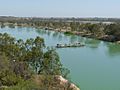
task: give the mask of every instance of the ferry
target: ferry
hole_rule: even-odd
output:
[[[79,43],[81,42],[77,42],[75,43],[71,44],[73,43],[67,44],[57,44],[56,48],[63,48],[76,47],[82,47],[86,45]]]

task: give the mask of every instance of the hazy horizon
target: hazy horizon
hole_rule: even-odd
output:
[[[18,17],[29,18],[113,18],[120,19],[120,17],[101,17],[103,16],[97,17],[92,16],[90,17],[86,17],[88,16],[84,17],[78,17],[70,16],[72,17],[68,16],[60,16],[62,17],[58,16],[18,16],[6,15],[0,15],[1,18],[2,16],[5,17],[3,16],[8,17],[16,17],[20,18]]]
[[[64,17],[62,18],[66,17],[85,18],[92,18],[96,17],[103,18],[120,18],[120,12],[118,11],[120,8],[120,4],[119,6],[120,1],[118,0],[85,0],[58,0],[60,1],[52,0],[47,0],[41,1],[35,0],[37,1],[29,0],[11,0],[13,1],[7,0],[2,0],[0,4],[0,16],[8,16],[25,17]]]

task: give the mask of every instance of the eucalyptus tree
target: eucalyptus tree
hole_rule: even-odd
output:
[[[13,77],[15,75],[19,76],[23,78],[26,78],[30,76],[31,71],[33,71],[37,74],[44,75],[60,75],[64,76],[62,72],[62,70],[65,70],[62,65],[60,61],[59,57],[57,53],[54,49],[47,49],[45,48],[44,39],[39,37],[37,37],[34,39],[28,39],[25,41],[24,41],[21,39],[17,40],[6,33],[4,34],[0,34],[0,52],[4,53],[9,59],[8,59],[10,67],[11,72],[9,73],[13,73]],[[1,63],[0,66],[2,67]]]
[[[59,57],[57,53],[54,49],[47,49],[49,50],[44,53],[44,58],[41,65],[39,72],[39,74],[43,74],[52,75],[61,75],[62,64],[61,63]]]

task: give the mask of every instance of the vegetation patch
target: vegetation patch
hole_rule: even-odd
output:
[[[69,31],[67,31],[63,33],[66,35],[73,35],[73,33]]]
[[[17,40],[6,33],[2,34],[0,33],[0,72],[0,88],[6,90],[47,90],[45,89],[51,86],[53,89],[53,85],[51,85],[53,78],[52,77],[56,75],[62,76],[66,78],[69,73],[69,70],[63,67],[63,66],[60,61],[59,57],[55,49],[50,48],[46,49],[43,38],[37,37],[34,39],[27,39],[25,42],[21,39]],[[37,79],[36,80],[37,76],[42,76],[42,78]],[[38,84],[42,85],[41,88]],[[52,90],[57,90],[56,88]],[[49,90],[51,89],[46,89]]]

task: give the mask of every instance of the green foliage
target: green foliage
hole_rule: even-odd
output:
[[[68,32],[64,32],[64,34],[69,35],[73,35],[73,33],[69,31],[70,32],[66,31]]]
[[[43,75],[46,77],[45,81],[47,80],[48,83],[52,82],[51,81],[51,76],[58,75],[66,76],[62,73],[64,69],[60,61],[59,57],[57,53],[54,49],[45,49],[44,39],[43,39],[39,37],[34,38],[36,39],[27,39],[25,42],[22,40],[21,39],[17,40],[6,33],[2,34],[0,34],[0,71],[0,88],[1,86],[5,86],[9,87],[6,89],[11,90],[32,90],[38,87],[31,83],[30,80],[31,80],[33,75],[37,75],[38,74]],[[46,83],[45,87],[47,85]]]
[[[118,24],[112,24],[105,27],[107,28],[105,30],[106,34],[111,35],[120,36],[120,25]]]
[[[11,67],[10,61],[8,59],[4,54],[0,53],[0,63],[1,61],[0,66],[0,86],[10,86],[18,84],[19,81],[23,79],[19,76],[17,76]]]
[[[43,58],[44,56],[44,60],[42,62],[40,70],[40,73],[50,75],[61,75],[61,71],[62,65],[60,62],[59,56],[58,55],[54,49],[49,49],[46,53],[45,51]]]
[[[34,83],[30,80],[23,80],[19,81],[19,83],[17,85],[4,88],[3,90],[41,90],[40,87],[39,87]]]

